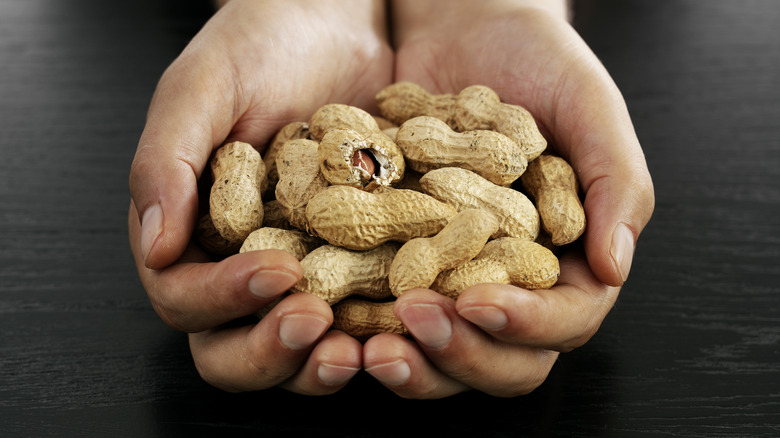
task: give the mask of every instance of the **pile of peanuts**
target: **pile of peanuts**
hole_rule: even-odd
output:
[[[361,340],[382,332],[406,334],[404,326],[392,313],[394,299],[412,288],[429,288],[454,299],[467,287],[482,283],[510,284],[529,289],[547,289],[556,283],[560,272],[555,248],[574,242],[584,231],[586,221],[574,171],[564,159],[545,152],[547,144],[530,113],[520,106],[502,102],[491,88],[475,84],[456,94],[432,94],[416,84],[401,81],[384,88],[376,97],[380,115],[372,115],[357,107],[332,103],[318,109],[309,120],[289,123],[276,134],[263,157],[248,143],[232,142],[217,149],[210,162],[211,182],[206,211],[197,226],[195,239],[204,249],[217,256],[264,249],[283,249],[300,260],[304,276],[288,293],[311,293],[334,307],[334,327]],[[258,313],[260,318],[273,308],[274,302]]]

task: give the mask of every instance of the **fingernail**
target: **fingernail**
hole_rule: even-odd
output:
[[[163,215],[161,207],[158,203],[146,209],[141,222],[141,250],[145,262],[155,242],[162,231],[163,221]]]
[[[459,313],[462,317],[485,330],[492,331],[498,330],[504,328],[508,322],[508,317],[502,310],[492,306],[475,306],[462,309]]]
[[[433,349],[439,349],[445,346],[449,343],[452,336],[452,326],[451,322],[441,307],[433,304],[412,304],[401,309],[401,316],[404,323],[417,341],[426,346]]]
[[[407,382],[411,375],[411,371],[407,362],[399,358],[398,360],[391,362],[374,366],[366,369],[365,371],[384,384],[390,386],[396,386],[401,385]]]
[[[249,280],[248,285],[249,292],[255,297],[263,299],[272,298],[287,290],[291,287],[298,281],[297,277],[290,273],[282,270],[261,270],[253,274]]]
[[[321,318],[312,315],[290,314],[281,318],[279,332],[280,339],[283,345],[292,350],[299,350],[310,346],[322,335],[329,325],[327,321]]]
[[[612,238],[610,254],[624,282],[626,281],[631,267],[634,249],[634,238],[633,234],[626,224],[620,223],[616,228]]]
[[[351,379],[359,370],[359,368],[339,366],[323,363],[318,367],[317,376],[325,385],[334,386],[342,385]]]

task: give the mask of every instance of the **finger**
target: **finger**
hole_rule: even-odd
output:
[[[468,386],[448,376],[437,369],[425,356],[418,346],[413,342],[401,336],[392,334],[380,334],[370,338],[363,347],[363,357],[364,369],[381,383],[401,397],[412,399],[435,399],[451,396],[469,390]]]
[[[131,196],[137,208],[141,225],[140,246],[143,263],[149,268],[158,269],[169,265],[179,258],[186,247],[196,221],[198,203],[197,182],[203,172],[212,150],[228,133],[232,125],[235,96],[226,88],[231,78],[213,81],[212,73],[200,62],[182,54],[166,71],[160,81],[151,102],[147,118],[130,171],[129,186]],[[219,65],[219,59],[212,60]]]
[[[323,335],[332,322],[332,313],[329,306],[322,300],[309,294],[293,294],[283,300],[257,324],[239,327],[221,328],[190,334],[190,347],[195,365],[202,378],[211,385],[230,392],[251,391],[265,389],[278,385],[297,373],[304,364],[313,347]]]
[[[557,357],[558,352],[526,346],[504,343],[492,337],[457,315],[454,301],[431,290],[418,289],[406,292],[398,298],[395,309],[397,317],[403,322],[431,362],[443,373],[468,386],[495,396],[514,396],[530,393],[545,380]]]
[[[277,250],[255,251],[235,255],[218,262],[209,262],[207,255],[191,244],[177,263],[162,270],[149,269],[142,264],[139,238],[141,227],[132,204],[128,215],[131,249],[135,258],[140,280],[145,287],[151,302],[159,316],[171,327],[188,332],[198,332],[256,312],[288,289],[302,277],[301,265],[296,258],[286,252]]]
[[[282,383],[280,387],[299,394],[314,395],[325,395],[334,393],[345,386],[362,368],[362,345],[354,338],[341,331],[334,330],[326,333],[313,349],[303,367],[289,379]]]
[[[572,164],[585,195],[584,206],[588,223],[583,237],[588,260],[597,278],[605,283],[615,286],[625,283],[630,270],[637,238],[649,221],[654,207],[654,190],[643,152],[621,93],[607,72],[583,41],[573,35],[572,43],[565,46],[572,53],[558,58],[563,65],[555,65],[558,75],[555,99],[550,99],[549,112],[543,112],[545,125],[554,135],[553,147]]]
[[[563,352],[567,352],[584,344],[594,335],[617,299],[619,288],[601,283],[592,273],[581,251],[573,251],[560,258],[561,276],[555,286],[548,290],[527,290],[508,285],[488,284],[476,285],[462,292],[456,303],[456,310],[460,316],[478,326],[498,340],[515,345],[524,345]]]

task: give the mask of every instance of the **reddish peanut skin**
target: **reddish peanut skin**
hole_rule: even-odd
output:
[[[352,166],[357,168],[370,175],[374,174],[376,170],[376,166],[370,158],[367,153],[362,150],[358,150],[353,153],[351,163],[352,161]]]

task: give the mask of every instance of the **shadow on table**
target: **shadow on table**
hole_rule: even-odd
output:
[[[314,397],[300,396],[276,389],[253,393],[229,394],[210,387],[194,375],[192,381],[180,383],[190,385],[190,392],[174,398],[159,394],[166,401],[155,404],[156,433],[162,436],[188,436],[201,434],[228,433],[232,436],[256,436],[258,432],[273,433],[297,432],[320,437],[401,436],[406,433],[451,433],[460,436],[533,436],[549,436],[568,431],[566,436],[587,436],[604,429],[609,418],[610,407],[615,405],[615,382],[609,378],[615,367],[607,353],[584,348],[561,356],[544,385],[528,395],[509,399],[495,398],[474,391],[440,400],[428,401],[402,399],[383,387],[367,374],[361,373],[343,390],[331,396]],[[180,351],[181,346],[169,346]]]

